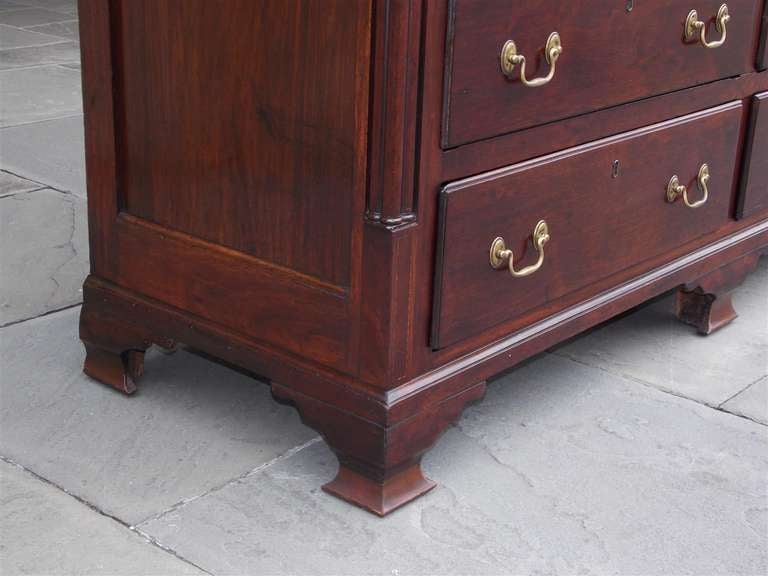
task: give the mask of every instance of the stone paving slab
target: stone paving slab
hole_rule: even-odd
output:
[[[729,412],[743,416],[764,424],[768,426],[768,376],[753,384],[745,390],[723,404],[721,408]]]
[[[80,72],[69,68],[57,66],[41,66],[32,68],[0,70],[0,85],[4,86],[0,103],[0,127],[14,126],[50,119],[76,115],[82,113],[82,102]]]
[[[320,442],[254,475],[218,490],[137,527],[210,572],[221,574],[542,574],[671,574],[746,575],[765,574],[768,569],[768,525],[765,478],[768,471],[768,429],[764,426],[557,356],[547,354],[491,384],[486,400],[468,409],[457,427],[450,430],[425,460],[425,471],[441,484],[431,493],[382,520],[337,500],[318,489],[335,473],[335,458]]]
[[[82,197],[86,195],[85,173],[83,117],[80,115],[72,117],[7,128],[0,130],[0,167],[20,176],[36,181],[43,182],[50,187],[74,193]]]
[[[87,227],[87,207],[84,199],[49,189],[45,189],[0,198],[0,326],[80,303],[82,299],[82,284],[89,270]]]
[[[69,67],[75,63],[79,69],[80,53],[79,43],[63,40],[57,44],[0,50],[0,70],[55,64],[59,64]]]
[[[16,2],[12,0],[0,0],[0,12],[5,12],[5,11],[22,9],[26,7],[25,5],[20,2]]]
[[[23,28],[52,23],[73,20],[71,15],[42,8],[36,7],[22,8],[8,11],[0,12],[0,23],[5,25]]]
[[[24,30],[17,28],[0,24],[0,49],[17,48],[55,43],[63,41],[61,37],[45,34],[33,31]]]
[[[15,175],[0,170],[0,198],[14,194],[23,193],[44,188],[45,186],[39,183],[15,176]]]
[[[133,576],[137,574],[197,575],[203,572],[153,545],[137,534],[111,519],[101,515],[52,486],[13,465],[0,461],[0,573],[8,575],[21,574],[69,574],[120,575]]]
[[[9,0],[9,1],[28,6],[45,8],[46,9],[76,15],[77,13],[77,0]]]
[[[79,24],[77,20],[70,20],[63,22],[58,22],[37,26],[30,27],[25,29],[32,31],[56,36],[70,40],[79,41]]]
[[[0,198],[0,275],[2,279],[2,294],[0,298],[0,326],[79,303],[82,299],[82,284],[88,271],[87,209],[85,201],[78,197],[48,189]]]
[[[173,505],[244,474],[317,436],[301,424],[294,409],[274,403],[266,384],[181,350],[170,357],[156,352],[148,355],[145,374],[134,397],[128,397],[81,374],[84,352],[78,337],[78,307],[0,329],[0,423],[0,453],[131,525]]]
[[[638,379],[664,390],[703,402],[716,407],[768,373],[768,258],[762,258],[756,271],[734,292],[733,301],[739,316],[733,323],[708,336],[699,336],[693,328],[678,321],[673,315],[674,301],[671,295],[596,329],[557,349],[557,354],[628,377]]]

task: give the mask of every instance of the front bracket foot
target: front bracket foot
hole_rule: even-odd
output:
[[[101,349],[89,343],[85,343],[86,355],[83,370],[85,374],[92,378],[110,386],[128,395],[132,394],[137,390],[136,383],[143,373],[144,357],[144,351],[138,350],[129,350],[120,354]]]
[[[386,515],[432,489],[437,484],[423,475],[420,465],[422,457],[450,425],[457,420],[466,405],[483,397],[486,387],[485,382],[474,384],[449,397],[423,407],[397,422],[375,422],[299,392],[289,387],[272,382],[272,392],[277,399],[292,404],[297,408],[304,423],[320,432],[340,462],[337,477],[323,487],[325,491],[380,516]]]
[[[749,254],[718,269],[680,288],[677,293],[675,309],[678,319],[695,327],[702,334],[707,335],[719,329],[732,321],[738,316],[732,304],[732,291],[742,283],[748,274],[756,269],[759,254]]]
[[[436,486],[436,483],[423,475],[419,462],[383,480],[372,479],[340,463],[337,475],[333,480],[322,487],[326,492],[378,515],[383,516],[427,492]]]

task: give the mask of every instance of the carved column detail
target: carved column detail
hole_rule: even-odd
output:
[[[417,104],[421,2],[410,0],[383,0],[375,3],[375,40],[373,56],[373,94],[379,94],[371,114],[369,185],[366,219],[392,225],[413,220],[415,216],[416,194],[414,179],[414,167],[417,124]]]

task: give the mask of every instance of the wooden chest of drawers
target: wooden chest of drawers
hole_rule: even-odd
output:
[[[339,473],[324,489],[382,516],[435,486],[421,473],[420,459],[468,402],[481,399],[488,378],[557,343],[669,289],[678,289],[677,315],[706,334],[736,317],[728,295],[768,250],[768,6],[763,0],[667,0],[623,1],[409,0],[80,0],[92,273],[85,283],[80,335],[86,347],[85,373],[129,394],[135,390],[147,347],[184,344],[264,376],[277,399],[296,405],[304,421],[321,433],[340,460]]]

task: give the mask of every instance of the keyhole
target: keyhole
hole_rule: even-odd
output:
[[[618,178],[620,171],[620,161],[615,159],[612,165],[612,178]]]

